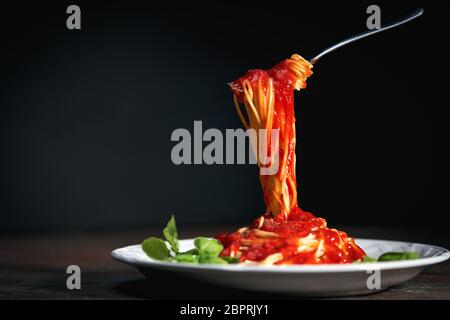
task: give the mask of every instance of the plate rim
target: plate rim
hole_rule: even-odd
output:
[[[351,264],[292,265],[284,266],[269,266],[233,264],[223,265],[178,263],[159,261],[147,257],[149,261],[144,261],[128,257],[124,257],[120,252],[141,246],[141,244],[135,244],[115,249],[111,253],[112,258],[117,261],[139,268],[152,268],[165,270],[206,271],[229,272],[242,272],[291,273],[329,273],[358,272],[370,270],[389,270],[421,267],[425,267],[446,261],[450,258],[450,252],[448,249],[438,246],[420,243],[390,240],[359,238],[353,238],[357,241],[363,241],[388,242],[400,244],[418,245],[430,247],[443,251],[435,256],[411,260],[406,260],[382,262],[371,263]],[[193,238],[178,240],[181,242],[193,242]]]

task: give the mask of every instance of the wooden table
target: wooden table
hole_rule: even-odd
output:
[[[218,287],[187,279],[180,279],[173,275],[162,272],[155,272],[153,279],[146,279],[133,268],[112,260],[109,253],[116,248],[137,243],[149,235],[159,235],[161,230],[149,230],[51,233],[13,234],[0,236],[0,299],[162,299],[166,298],[189,299],[243,299],[247,298],[258,299],[287,298],[263,293],[257,293]],[[362,299],[450,299],[450,262],[446,262],[430,268],[412,281],[377,294],[353,298]],[[404,240],[431,243],[444,246],[448,244],[447,236],[436,232],[425,233],[421,230],[414,231],[410,229],[402,231],[383,228],[346,228],[353,236],[372,238],[383,238],[395,240]],[[180,237],[184,238],[199,235],[211,235],[224,230],[231,230],[236,226],[202,226],[195,228],[184,227]],[[68,290],[66,286],[66,267],[74,264],[80,266],[82,271],[82,290]],[[417,234],[414,239],[411,234]]]

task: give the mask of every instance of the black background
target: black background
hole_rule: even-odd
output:
[[[0,231],[161,226],[173,212],[180,224],[215,223],[246,223],[264,211],[256,165],[175,166],[171,163],[170,152],[175,143],[170,141],[171,132],[177,128],[193,129],[193,120],[202,120],[204,128],[237,128],[241,126],[226,84],[251,68],[267,68],[296,52],[308,58],[337,40],[366,29],[366,8],[371,2],[328,4],[324,2],[305,1],[264,3],[214,2],[203,4],[193,2],[157,4],[150,2],[76,2],[82,9],[82,30],[72,32],[66,28],[66,7],[72,3],[39,1],[32,4],[2,4],[0,27],[1,44],[0,59]],[[424,16],[409,24],[348,46],[327,56],[316,65],[307,89],[296,95],[298,174],[301,207],[326,218],[331,225],[421,226],[428,229],[443,228],[447,220],[446,191],[438,182],[444,171],[437,163],[446,147],[444,115],[448,90],[443,85],[449,80],[440,80],[448,68],[448,56],[445,13],[442,5],[415,1],[397,2],[389,4],[378,2],[382,11],[382,22],[388,22],[418,7],[426,9]]]

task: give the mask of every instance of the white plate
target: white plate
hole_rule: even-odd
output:
[[[421,259],[400,261],[357,264],[298,265],[286,266],[257,266],[239,264],[221,265],[214,265],[202,264],[198,265],[156,261],[148,257],[142,250],[140,244],[117,249],[112,252],[112,258],[138,268],[142,274],[149,275],[155,269],[175,272],[214,284],[235,288],[260,291],[293,294],[303,296],[336,296],[353,295],[373,293],[407,281],[415,277],[428,266],[445,261],[450,257],[450,252],[443,248],[435,246],[422,244],[392,241],[361,239],[356,239],[357,244],[363,248],[368,255],[376,258],[386,251],[414,251],[420,254]],[[181,251],[193,248],[193,239],[180,240]],[[375,273],[380,275],[379,282],[375,278]],[[379,288],[372,288],[380,283]]]

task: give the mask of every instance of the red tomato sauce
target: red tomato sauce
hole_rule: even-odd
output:
[[[241,262],[250,261],[260,262],[272,254],[281,253],[283,258],[274,264],[314,264],[337,263],[349,263],[364,258],[365,253],[345,232],[334,229],[327,228],[325,220],[303,210],[297,207],[288,216],[282,215],[273,216],[268,213],[256,219],[248,229],[219,235],[215,237],[223,244],[224,249],[220,255],[225,256],[237,256]],[[308,236],[313,239],[313,244],[309,249],[299,252],[299,240]],[[278,237],[270,238],[262,238],[258,235],[260,230],[275,233]],[[322,244],[323,254],[316,255],[320,241]],[[262,218],[263,224],[259,226]]]

